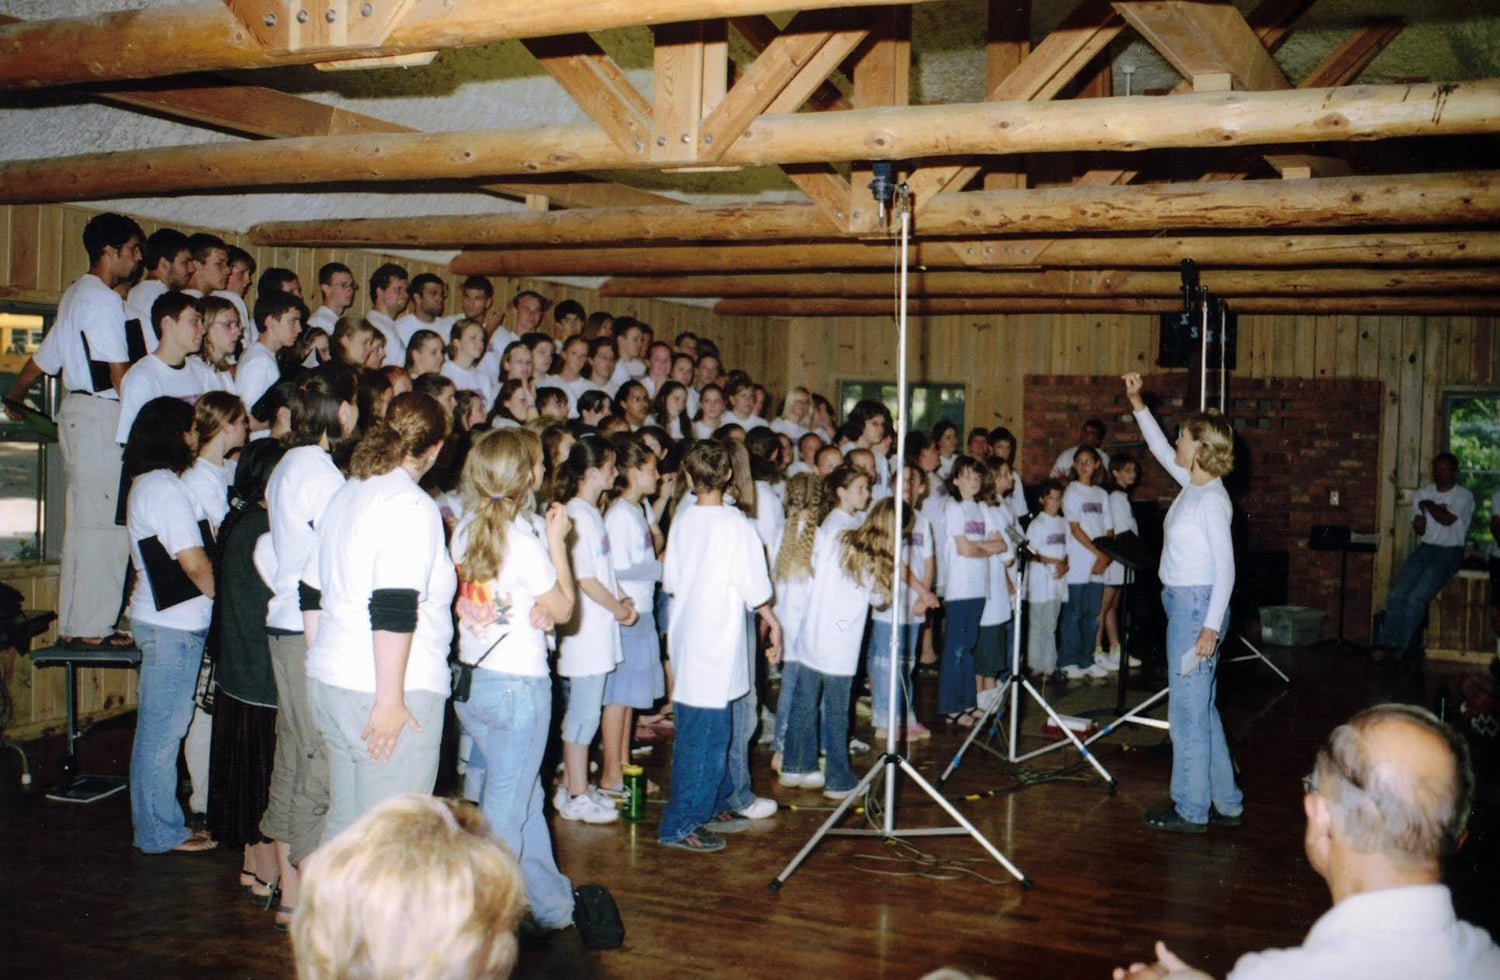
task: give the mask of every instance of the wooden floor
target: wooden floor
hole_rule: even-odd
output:
[[[572,929],[523,954],[519,977],[747,976],[914,977],[946,964],[993,976],[1106,977],[1111,966],[1145,954],[1158,936],[1187,958],[1222,976],[1242,951],[1296,943],[1327,904],[1327,894],[1302,857],[1299,777],[1309,769],[1316,744],[1331,726],[1365,704],[1391,698],[1432,704],[1444,686],[1455,690],[1461,673],[1434,665],[1405,678],[1370,669],[1355,654],[1267,649],[1295,679],[1289,688],[1258,662],[1227,665],[1220,672],[1220,704],[1241,771],[1248,806],[1246,826],[1195,837],[1161,835],[1142,828],[1141,812],[1164,800],[1170,759],[1158,730],[1131,727],[1098,743],[1100,759],[1119,783],[1114,795],[1091,773],[1020,788],[1010,769],[980,752],[970,753],[946,789],[959,808],[1036,883],[1025,891],[966,837],[921,838],[917,847],[976,874],[918,873],[878,840],[828,839],[776,895],[765,887],[824,819],[821,796],[773,786],[763,753],[754,767],[758,790],[795,806],[738,837],[719,855],[693,856],[655,844],[656,805],[644,823],[594,827],[556,822],[559,862],[575,882],[598,881],[613,889],[628,930],[624,950],[586,953]],[[0,764],[0,973],[12,977],[284,977],[292,975],[289,943],[236,890],[237,854],[144,856],[131,850],[128,804],[123,795],[88,807],[48,802],[37,787],[21,796],[7,756]],[[1468,845],[1449,873],[1461,915],[1500,933],[1500,842],[1494,758],[1481,753],[1481,798]],[[124,772],[131,729],[128,720],[91,735],[81,750],[86,771]],[[942,826],[944,816],[902,778],[899,828]],[[959,743],[941,734],[911,754],[920,773],[936,779]],[[1108,691],[1048,691],[1063,712],[1114,699]],[[39,783],[47,783],[56,744],[33,746]],[[665,788],[669,750],[659,746],[645,764]],[[1033,761],[1042,770],[1065,762],[1062,752]],[[928,703],[936,683],[924,677],[919,694]]]

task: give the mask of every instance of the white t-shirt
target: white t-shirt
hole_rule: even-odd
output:
[[[1427,484],[1414,494],[1411,514],[1414,518],[1420,512],[1417,505],[1424,500],[1440,504],[1455,515],[1456,520],[1446,527],[1430,515],[1426,515],[1426,528],[1420,539],[1422,543],[1436,546],[1453,547],[1464,545],[1475,508],[1474,496],[1466,487],[1456,484],[1446,492],[1439,492],[1434,484]]]
[[[459,367],[454,361],[445,358],[440,371],[441,375],[453,381],[459,390],[470,390],[478,392],[483,400],[487,412],[493,404],[498,388],[495,378],[484,371],[482,367],[482,361],[469,368]]]
[[[132,561],[138,575],[129,605],[132,621],[184,631],[206,630],[210,623],[214,600],[201,594],[158,610],[152,583],[142,552],[142,542],[154,538],[172,560],[173,570],[181,570],[175,559],[180,553],[190,548],[207,546],[199,521],[207,522],[207,517],[177,475],[166,469],[151,471],[136,478],[131,487],[127,507],[127,525]]]
[[[747,635],[745,613],[771,601],[772,593],[763,546],[751,522],[737,508],[727,505],[679,508],[668,539],[663,572],[663,587],[672,597],[668,635],[674,675],[673,700],[696,707],[723,708],[749,690]]]
[[[826,516],[816,532],[812,564],[814,571],[822,565],[827,554],[838,550],[841,546],[840,536],[846,531],[863,523],[864,513],[851,513],[840,508],[835,508]]]
[[[831,676],[852,676],[857,669],[869,608],[875,597],[870,583],[855,581],[842,567],[843,548],[841,540],[836,546],[823,549],[815,559],[811,594],[798,637],[799,648],[795,659],[805,666]]]
[[[960,535],[974,542],[981,542],[986,536],[985,516],[982,505],[975,501],[962,502],[955,498],[949,498],[945,513],[945,527],[944,550],[947,554],[946,589],[945,597],[950,600],[983,599],[987,593],[989,579],[987,557],[966,557],[958,554],[956,540]]]
[[[767,481],[757,480],[755,484],[756,515],[755,524],[759,535],[773,561],[776,551],[780,544],[785,521],[784,505],[772,486]]]
[[[1014,550],[1007,540],[1007,549],[986,559],[988,582],[985,605],[981,613],[980,626],[992,626],[1004,624],[1011,619],[1013,602],[1009,585],[1010,577],[1009,567],[1014,563]],[[1002,533],[1015,522],[1014,516],[1005,504],[993,505],[986,504],[982,507],[985,519],[986,535]]]
[[[266,495],[270,521],[271,552],[267,556],[257,547],[257,566],[265,580],[272,585],[273,594],[268,606],[267,627],[297,633],[304,631],[297,587],[305,569],[317,559],[317,538],[315,529],[332,497],[343,486],[345,479],[326,450],[313,445],[291,448],[276,465],[268,481]]]
[[[947,561],[946,536],[947,506],[950,497],[946,485],[935,472],[929,475],[929,490],[920,510],[920,514],[928,520],[932,528],[936,565],[933,589],[940,596],[946,596]]]
[[[1050,558],[1066,558],[1068,553],[1068,523],[1061,514],[1049,514],[1044,511],[1032,518],[1026,529],[1026,540],[1031,546],[1032,551]],[[1026,599],[1032,602],[1068,602],[1068,582],[1057,577],[1057,566],[1034,560],[1026,568]]]
[[[458,623],[459,656],[462,660],[481,669],[515,675],[545,677],[549,674],[546,632],[530,626],[530,615],[538,597],[551,591],[558,579],[546,546],[527,517],[518,515],[506,529],[505,555],[497,577],[483,582],[459,581],[455,607]],[[455,562],[461,562],[467,548],[470,521],[464,519],[454,532],[451,551]]]
[[[772,430],[791,439],[795,450],[802,437],[810,431],[806,427],[787,418],[782,417],[773,420],[769,423]]]
[[[235,376],[227,371],[217,371],[199,356],[193,355],[186,360],[186,367],[199,389],[200,394],[212,391],[223,391],[238,394]]]
[[[543,387],[555,387],[564,391],[568,398],[568,413],[570,418],[578,417],[577,399],[585,392],[591,390],[604,390],[590,380],[581,376],[571,381],[564,380],[560,375],[551,375],[538,384],[538,388]]]
[[[728,413],[724,413],[716,422],[704,420],[696,420],[692,424],[694,439],[702,440],[711,438],[717,429],[730,421]]]
[[[612,393],[617,391],[626,382],[632,380],[646,380],[647,366],[643,360],[637,358],[629,359],[620,358],[617,362],[608,384],[608,388]],[[647,384],[648,394],[654,397],[654,384]]]
[[[304,580],[323,594],[316,638],[307,655],[307,677],[347,690],[374,694],[376,683],[370,601],[378,590],[414,590],[417,594],[417,619],[410,646],[403,688],[448,695],[452,687],[447,662],[452,636],[456,572],[445,543],[445,530],[437,507],[406,470],[400,468],[368,479],[350,479],[332,498],[318,527],[318,559],[304,571]]]
[[[247,346],[239,361],[235,377],[236,387],[248,413],[265,393],[280,380],[281,372],[275,355],[264,345],[256,343]]]
[[[65,392],[81,391],[92,392],[109,401],[119,397],[106,377],[101,377],[102,384],[96,388],[89,362],[126,364],[129,360],[124,328],[126,316],[123,300],[95,275],[85,274],[68,287],[59,303],[55,320],[32,357],[39,369],[50,375],[59,375]]]
[[[1117,536],[1127,533],[1138,533],[1138,527],[1129,495],[1120,489],[1109,492],[1109,512],[1113,528]],[[1105,572],[1104,579],[1106,584],[1119,586],[1125,583],[1125,568],[1119,561],[1112,561]]]
[[[903,559],[906,567],[911,569],[916,577],[920,579],[927,564],[934,556],[935,541],[931,524],[921,513],[913,514],[913,525],[904,544]],[[902,582],[901,587],[906,607],[903,617],[903,625],[915,625],[926,617],[917,617],[912,613],[917,599],[917,593],[908,583]],[[893,622],[893,605],[887,604],[873,609],[872,616],[878,622]]]
[[[365,315],[365,319],[384,336],[386,343],[384,366],[405,366],[405,345],[395,321],[383,313],[372,308]]]
[[[130,430],[140,410],[147,402],[162,396],[176,397],[192,404],[202,392],[194,373],[185,364],[174,368],[164,362],[153,353],[143,358],[127,370],[121,382],[121,408],[116,440],[120,445],[127,442]]]
[[[168,291],[167,284],[161,280],[148,278],[142,280],[131,288],[125,300],[125,310],[126,318],[136,320],[140,323],[147,353],[154,351],[159,341],[151,315],[152,308],[156,300]]]
[[[652,615],[655,588],[662,575],[662,566],[657,557],[644,503],[632,504],[618,497],[611,505],[603,518],[608,539],[610,560],[620,588],[631,598],[637,611],[646,618]]]
[[[558,626],[559,657],[558,672],[563,677],[578,677],[611,672],[622,658],[619,622],[610,611],[587,595],[579,588],[577,600],[578,609],[572,621]],[[567,511],[574,527],[569,537],[569,551],[572,568],[576,581],[592,578],[612,594],[618,596],[620,592],[611,557],[611,543],[601,514],[595,505],[575,497],[567,502]]]
[[[228,465],[215,464],[200,456],[180,479],[196,504],[205,514],[216,533],[229,510],[228,495],[232,470]]]
[[[325,305],[321,305],[310,315],[307,325],[321,328],[331,336],[337,325],[338,315],[330,308]]]
[[[1063,496],[1063,516],[1071,523],[1077,523],[1082,531],[1092,540],[1112,530],[1112,525],[1107,491],[1103,487],[1085,485],[1076,480],[1068,485]],[[1067,542],[1069,565],[1067,580],[1068,584],[1103,583],[1103,574],[1093,574],[1091,570],[1096,556],[1072,534],[1070,529]]]
[[[461,313],[436,317],[431,323],[425,322],[414,313],[407,313],[393,322],[402,342],[403,349],[410,344],[411,337],[419,330],[426,329],[437,333],[445,345],[449,342],[452,325],[464,317]]]
[[[765,419],[755,414],[743,417],[730,410],[726,410],[723,415],[721,424],[735,424],[740,426],[748,433],[751,429],[769,424]]]

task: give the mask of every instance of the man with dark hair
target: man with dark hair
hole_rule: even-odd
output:
[[[120,412],[114,440],[123,446],[128,440],[131,428],[142,406],[156,398],[166,396],[192,401],[203,392],[198,377],[187,368],[187,359],[202,347],[204,328],[198,299],[179,291],[171,291],[158,298],[153,305],[152,323],[160,340],[155,350],[132,366],[125,374],[120,385]]]
[[[214,291],[211,295],[225,299],[234,305],[240,316],[240,324],[245,337],[245,343],[253,343],[256,336],[256,326],[244,301],[257,267],[255,259],[245,250],[235,245],[227,245],[228,269],[225,288]]]
[[[695,359],[698,355],[699,339],[696,334],[689,332],[682,332],[677,335],[674,342],[676,350]]]
[[[1304,778],[1305,854],[1329,889],[1334,906],[1313,925],[1302,946],[1247,954],[1239,958],[1226,980],[1322,980],[1333,977],[1445,980],[1500,976],[1500,949],[1483,930],[1455,918],[1450,891],[1442,882],[1441,863],[1461,843],[1473,801],[1474,774],[1464,738],[1423,708],[1402,704],[1384,704],[1368,708],[1334,730],[1319,749],[1312,773]],[[1185,964],[1159,941],[1155,949],[1158,962],[1114,970],[1115,980],[1211,980]]]
[[[500,373],[500,361],[506,348],[520,338],[505,327],[503,311],[494,305],[494,287],[486,277],[471,274],[461,285],[460,302],[461,316],[454,320],[465,318],[481,323],[485,329],[486,349],[478,364],[479,369],[485,372],[487,376],[498,378]]]
[[[523,290],[514,295],[510,305],[511,313],[508,326],[518,337],[539,330],[543,315],[551,304],[548,300],[535,291]]]
[[[257,296],[278,292],[286,292],[301,300],[303,296],[300,279],[294,271],[280,267],[269,267],[261,276],[257,285]]]
[[[294,344],[300,335],[307,310],[301,299],[288,291],[273,291],[260,294],[256,301],[254,315],[259,335],[257,341],[247,347],[240,360],[236,375],[236,388],[247,409],[253,409],[259,400],[282,377],[277,355],[281,350]],[[265,437],[267,430],[263,424],[252,422],[251,428],[255,438]]]
[[[445,316],[443,312],[447,296],[447,287],[441,278],[431,273],[421,273],[411,280],[409,290],[412,306],[412,310],[395,321],[395,326],[405,347],[417,330],[426,329],[438,333],[440,337],[447,337],[453,324],[464,318],[462,314]]]
[[[369,300],[371,305],[365,317],[385,337],[386,345],[384,364],[390,366],[402,366],[405,360],[405,348],[395,322],[408,305],[408,284],[411,277],[404,267],[394,263],[385,263],[378,267],[371,276],[369,284]]]
[[[1052,476],[1065,482],[1069,479],[1074,458],[1079,448],[1086,447],[1093,448],[1099,456],[1103,471],[1107,473],[1110,457],[1101,449],[1106,432],[1104,421],[1096,418],[1090,418],[1081,425],[1079,439],[1079,444],[1063,451],[1055,461],[1051,472]]]
[[[569,424],[576,437],[580,437],[594,433],[601,421],[611,414],[611,399],[607,392],[597,389],[590,389],[582,393],[578,398],[578,415]]]
[[[194,263],[193,274],[187,286],[182,291],[197,299],[227,288],[229,271],[228,246],[219,236],[206,233],[196,233],[188,237],[187,244]]]
[[[65,485],[65,521],[59,580],[58,629],[60,642],[99,645],[111,634],[121,605],[129,542],[123,528],[115,524],[122,454],[114,439],[119,417],[119,387],[128,366],[124,303],[113,287],[134,274],[141,261],[142,230],[134,220],[112,212],[91,217],[82,235],[90,266],[88,272],[70,286],[58,304],[56,318],[36,352],[27,361],[8,392],[10,400],[24,400],[42,373],[60,376],[64,396],[57,416]]]
[[[587,317],[587,313],[582,305],[573,299],[565,299],[557,303],[553,311],[554,320],[557,325],[557,335],[565,337],[582,331]]]
[[[158,338],[151,326],[151,308],[154,301],[167,291],[185,289],[193,275],[194,265],[187,243],[187,236],[174,228],[160,228],[146,239],[144,249],[144,277],[130,290],[125,302],[127,321],[126,328],[132,362],[155,348]]]
[[[1433,482],[1421,487],[1412,498],[1411,521],[1418,543],[1401,567],[1388,595],[1384,619],[1376,638],[1372,656],[1376,661],[1401,659],[1412,653],[1419,639],[1425,615],[1432,600],[1459,568],[1463,558],[1468,531],[1475,507],[1473,495],[1467,488],[1457,484],[1458,464],[1455,456],[1445,452],[1435,457],[1432,463]]]
[[[328,262],[319,268],[318,281],[322,305],[307,319],[307,325],[319,327],[331,336],[338,320],[352,305],[356,286],[352,272],[347,265],[340,262]]]

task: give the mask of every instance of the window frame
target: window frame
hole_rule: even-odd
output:
[[[1497,459],[1497,468],[1484,470],[1465,467],[1465,461],[1453,446],[1453,413],[1455,405],[1460,402],[1488,399],[1496,403],[1496,432],[1500,436],[1500,386],[1457,386],[1443,388],[1441,396],[1441,450],[1459,456],[1459,483],[1474,493],[1475,505],[1474,513],[1465,542],[1466,548],[1487,555],[1495,542],[1490,532],[1490,503],[1495,490],[1500,488],[1500,459]],[[1424,485],[1429,480],[1425,472],[1417,483]],[[1495,444],[1500,447],[1500,437]]]

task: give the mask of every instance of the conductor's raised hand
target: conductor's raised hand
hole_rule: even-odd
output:
[[[1121,376],[1125,386],[1125,392],[1133,410],[1139,410],[1145,407],[1142,397],[1143,385],[1142,376],[1136,372],[1129,372]]]

